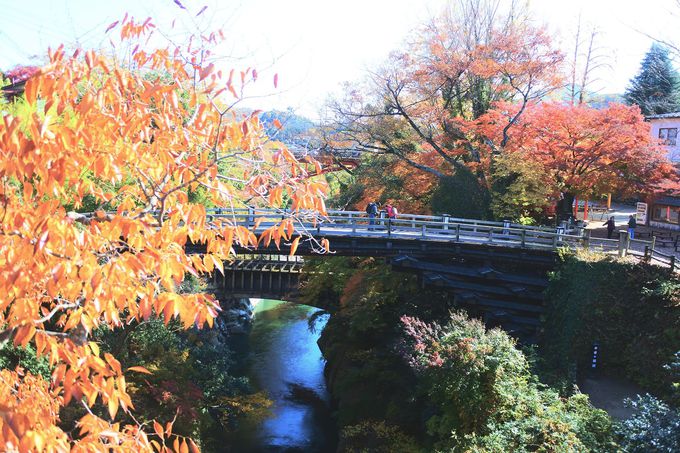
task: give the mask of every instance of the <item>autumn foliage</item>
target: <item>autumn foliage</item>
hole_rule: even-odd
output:
[[[211,326],[220,306],[209,294],[180,294],[178,287],[186,276],[222,270],[222,262],[229,259],[235,245],[256,247],[259,240],[300,242],[294,235],[294,217],[288,217],[262,237],[226,218],[208,222],[204,205],[189,202],[189,192],[203,191],[209,204],[228,210],[247,205],[282,206],[284,196],[291,200],[293,214],[299,210],[324,211],[322,182],[307,180],[304,168],[282,144],[266,141],[256,114],[238,115],[231,107],[242,95],[242,87],[258,78],[255,70],[224,72],[217,70],[208,48],[220,38],[215,33],[179,47],[148,49],[136,43],[145,42],[156,26],[148,19],[142,23],[128,17],[108,28],[130,46],[125,58],[80,51],[68,56],[62,47],[49,53],[49,62],[27,81],[20,109],[5,105],[0,124],[0,316],[1,340],[19,345],[33,344],[39,356],[47,357],[53,373],[49,382],[21,370],[0,370],[0,443],[4,450],[33,451],[177,450],[198,449],[192,440],[172,434],[172,424],[122,424],[116,421],[121,410],[133,416],[134,403],[126,390],[126,374],[148,372],[139,366],[124,370],[115,356],[101,351],[90,335],[99,326],[119,327],[158,316],[178,319],[185,328]],[[64,432],[59,426],[59,410],[68,405],[81,405],[87,410],[76,431]],[[189,255],[183,250],[187,241],[206,244],[206,255]],[[94,205],[93,215],[77,214],[71,210]]]
[[[514,128],[504,149],[504,153],[518,160],[531,161],[534,168],[554,194],[565,193],[584,196],[597,196],[616,191],[630,195],[643,191],[652,191],[665,179],[675,177],[673,168],[665,155],[665,150],[651,137],[649,124],[645,122],[638,107],[612,104],[605,108],[598,109],[584,105],[571,105],[553,102],[544,102],[528,106],[518,125]],[[499,104],[478,120],[475,126],[477,133],[492,140],[501,140],[503,127],[507,118],[516,107]]]
[[[406,48],[393,53],[382,67],[370,74],[363,84],[348,85],[345,95],[330,103],[328,146],[340,150],[352,149],[379,156],[390,175],[410,173],[401,180],[405,182],[402,195],[384,194],[382,179],[364,178],[365,192],[363,199],[427,199],[428,194],[450,178],[463,178],[471,171],[479,181],[473,188],[488,192],[492,197],[500,193],[504,200],[490,200],[496,216],[515,218],[539,212],[562,196],[570,207],[574,195],[595,197],[614,192],[629,195],[677,187],[677,177],[658,144],[653,141],[639,109],[615,104],[599,109],[557,101],[564,76],[563,54],[556,49],[547,31],[530,18],[527,11],[514,2],[505,10],[496,1],[474,0],[453,1],[449,11],[435,18],[409,41]],[[548,190],[533,190],[527,193],[518,185],[510,190],[505,185],[514,181],[531,181],[532,186],[543,183]],[[414,184],[415,193],[406,184],[410,181],[422,181]],[[516,165],[511,162],[513,158],[528,164]],[[513,192],[515,200],[507,200],[507,192]]]

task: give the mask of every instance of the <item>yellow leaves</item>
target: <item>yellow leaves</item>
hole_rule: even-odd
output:
[[[108,411],[110,416],[112,420],[114,419],[117,413],[119,407],[119,403],[118,399],[114,398],[109,398],[107,404]]]
[[[212,272],[213,269],[216,268],[220,271],[221,274],[224,274],[223,262],[214,255],[212,254],[208,254],[204,256],[204,264],[208,272]]]

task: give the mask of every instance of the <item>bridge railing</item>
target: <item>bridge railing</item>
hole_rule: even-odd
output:
[[[214,210],[208,213],[212,219],[223,217],[234,223],[251,228],[258,224],[257,233],[275,225],[285,218],[294,217],[298,228],[316,236],[331,237],[369,237],[488,244],[510,247],[547,250],[561,248],[575,249],[582,248],[625,256],[629,254],[639,256],[645,260],[676,268],[674,260],[654,249],[654,241],[631,240],[625,234],[616,239],[592,238],[589,231],[579,228],[569,230],[539,226],[529,226],[508,222],[498,222],[458,218],[445,215],[437,216],[410,214],[401,214],[395,219],[385,218],[384,213],[372,219],[363,211],[347,211],[329,210],[326,217],[313,212],[299,212],[294,214],[285,210],[261,209],[251,209],[230,210],[227,215]]]
[[[409,214],[401,214],[395,220],[382,217],[369,218],[366,213],[358,211],[343,211],[329,210],[327,216],[320,217],[314,213],[295,213],[297,227],[312,234],[327,236],[382,237],[408,239],[425,239],[435,241],[449,241],[499,244],[529,248],[552,249],[559,247],[575,247],[583,244],[583,236],[581,232],[567,232],[561,229],[555,229],[520,225],[509,222],[496,222],[458,218],[447,216],[433,216]],[[237,209],[223,213],[217,210],[212,210],[207,213],[212,220],[223,218],[231,223],[253,228],[257,224],[257,232],[271,227],[293,214],[284,210],[258,209]]]
[[[438,216],[411,214],[401,214],[395,219],[385,218],[384,213],[372,219],[364,212],[329,210],[326,216],[321,216],[315,212],[294,212],[278,209],[239,208],[235,209],[210,209],[206,210],[209,221],[221,220],[234,225],[241,225],[260,233],[288,218],[294,219],[297,230],[318,237],[370,237],[484,244],[494,244],[500,246],[547,250],[561,248],[577,249],[585,248],[608,252],[618,251],[620,257],[629,253],[643,255],[645,259],[654,260],[666,265],[669,259],[656,252],[653,241],[629,240],[625,232],[617,239],[591,238],[588,231],[581,229],[566,230],[562,228],[541,227],[520,225],[508,221],[498,222],[450,217],[446,215]]]

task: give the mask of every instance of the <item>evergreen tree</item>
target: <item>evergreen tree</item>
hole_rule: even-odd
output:
[[[680,79],[670,60],[668,49],[658,44],[654,43],[643,59],[639,72],[630,82],[626,90],[624,97],[628,104],[638,104],[644,115],[660,114],[680,111],[680,94],[677,89]]]

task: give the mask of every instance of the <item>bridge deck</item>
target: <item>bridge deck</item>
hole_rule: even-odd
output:
[[[370,253],[394,255],[418,250],[432,252],[441,246],[441,252],[450,251],[453,245],[466,246],[468,251],[476,246],[477,250],[487,253],[523,256],[525,260],[531,261],[531,257],[542,256],[541,260],[554,255],[558,249],[566,248],[572,250],[582,247],[622,255],[631,253],[664,265],[673,265],[654,249],[654,241],[630,240],[626,237],[615,240],[590,238],[588,231],[581,228],[571,229],[520,225],[508,221],[496,222],[451,217],[446,215],[436,216],[401,214],[395,219],[380,217],[371,220],[364,212],[329,210],[326,217],[309,212],[299,212],[294,214],[287,210],[257,209],[249,208],[230,211],[210,210],[208,214],[210,220],[235,225],[243,225],[259,234],[289,218],[294,220],[297,231],[316,239],[326,238],[333,241],[333,249],[340,254],[355,254]],[[300,254],[312,254],[319,251],[312,244],[298,249]],[[278,253],[278,249],[270,247],[269,253]],[[396,249],[391,252],[384,250],[390,248]],[[285,244],[280,250],[288,250]]]

